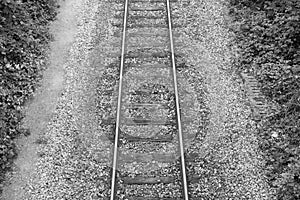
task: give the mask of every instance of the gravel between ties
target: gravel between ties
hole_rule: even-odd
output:
[[[226,0],[209,1],[211,0],[191,0],[188,4],[183,1],[177,4],[172,4],[173,12],[180,16],[174,23],[184,24],[184,28],[178,30],[181,36],[174,43],[184,43],[184,47],[179,47],[175,50],[185,54],[186,65],[193,66],[204,80],[205,95],[204,100],[207,107],[210,112],[208,125],[205,130],[205,138],[188,149],[189,152],[202,152],[202,157],[198,158],[196,163],[189,166],[188,173],[200,175],[199,183],[193,184],[191,188],[191,192],[200,199],[255,199],[259,200],[268,199],[272,199],[271,191],[266,182],[261,154],[258,149],[258,143],[256,135],[255,123],[251,118],[251,111],[243,93],[243,85],[234,80],[239,80],[231,71],[232,67],[232,61],[236,53],[233,41],[233,37],[226,27],[230,20],[227,16]]]
[[[74,43],[70,51],[69,60],[65,67],[66,74],[65,89],[62,95],[54,116],[45,135],[48,144],[40,145],[40,153],[41,157],[36,167],[34,176],[30,182],[26,186],[27,195],[24,199],[44,200],[55,199],[102,199],[107,190],[107,181],[110,170],[107,166],[110,166],[109,160],[111,143],[105,136],[103,131],[99,125],[99,117],[96,111],[97,98],[96,100],[99,78],[103,73],[104,66],[114,61],[106,56],[111,48],[113,42],[110,21],[113,17],[112,9],[109,5],[109,1],[83,0],[80,6],[78,16],[78,32]]]

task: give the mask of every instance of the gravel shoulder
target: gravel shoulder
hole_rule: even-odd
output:
[[[249,199],[266,200],[273,199],[272,192],[267,183],[265,178],[264,163],[261,153],[258,149],[257,132],[255,123],[252,119],[252,113],[249,105],[249,101],[245,96],[243,83],[233,71],[232,63],[236,53],[235,45],[232,40],[234,36],[228,31],[226,23],[230,23],[227,13],[226,1],[220,0],[216,1],[202,0],[200,1],[192,0],[189,4],[183,3],[173,10],[179,14],[184,13],[176,23],[186,24],[186,28],[179,30],[182,37],[174,41],[179,43],[183,42],[185,46],[176,50],[186,54],[186,65],[194,67],[201,75],[204,79],[204,83],[206,91],[205,98],[205,103],[210,111],[209,120],[204,139],[198,148],[202,155],[202,164],[199,165],[198,170],[203,177],[198,186],[192,186],[198,189],[199,199]]]
[[[39,147],[38,143],[42,141],[42,137],[57,105],[59,97],[60,96],[64,86],[64,70],[72,43],[73,43],[77,29],[77,23],[76,16],[83,1],[68,0],[66,1],[61,1],[60,4],[59,14],[56,21],[51,24],[50,30],[54,37],[54,41],[50,45],[48,65],[47,69],[43,74],[43,79],[40,86],[34,96],[33,100],[27,103],[24,109],[26,116],[23,122],[23,126],[30,129],[31,135],[17,139],[18,157],[14,162],[14,166],[13,171],[7,174],[7,179],[1,199],[10,200],[16,199],[17,200],[24,199],[24,192],[25,184],[29,181],[33,174],[36,162],[38,161],[39,155],[38,151]]]

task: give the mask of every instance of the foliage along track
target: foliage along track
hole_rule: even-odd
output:
[[[300,28],[299,24],[300,6],[300,2],[296,0],[278,1],[280,0],[250,1],[245,0],[241,1],[230,0],[228,5],[230,13],[233,19],[231,27],[230,27],[235,34],[239,50],[239,54],[236,60],[236,69],[241,75],[247,87],[250,88],[248,95],[253,104],[255,116],[259,129],[260,147],[263,152],[266,163],[265,167],[268,171],[267,175],[270,186],[276,190],[276,199],[300,199],[300,165],[299,148],[300,144],[299,135],[300,111],[299,107],[300,103],[299,91],[300,87],[299,54],[299,36]]]

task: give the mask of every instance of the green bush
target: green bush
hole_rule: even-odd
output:
[[[261,91],[272,101],[277,102],[280,107],[279,113],[274,114],[266,119],[263,127],[260,131],[261,147],[266,156],[269,182],[271,186],[277,189],[277,198],[287,200],[300,199],[300,111],[300,5],[300,1],[296,0],[230,0],[230,13],[234,18],[233,28],[240,51],[240,56],[237,61],[238,71],[245,71],[253,73],[261,84]]]
[[[49,32],[49,22],[55,18],[56,12],[58,6],[56,0],[2,0],[0,3],[0,184],[4,179],[4,174],[11,167],[12,159],[16,157],[17,153],[15,147],[14,139],[21,134],[29,135],[28,131],[20,129],[19,125],[22,118],[21,107],[29,96],[34,92],[42,68],[42,64],[49,40],[52,38]]]

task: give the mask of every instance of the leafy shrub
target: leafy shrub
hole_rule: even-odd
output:
[[[254,74],[261,84],[261,90],[270,100],[278,103],[281,107],[279,112],[265,119],[264,127],[260,130],[261,145],[261,149],[265,152],[267,164],[269,182],[271,186],[277,189],[277,198],[287,200],[300,199],[300,96],[300,1],[296,0],[230,0],[230,13],[234,18],[233,30],[237,36],[236,38],[240,51],[240,56],[237,62],[238,70],[250,72]]]
[[[56,17],[57,4],[56,0],[2,0],[0,3],[0,184],[4,179],[4,174],[10,167],[13,159],[17,154],[15,147],[14,139],[21,134],[27,135],[28,131],[20,129],[19,125],[22,118],[21,107],[29,96],[34,92],[37,81],[41,73],[44,55],[48,43],[51,38],[48,28],[49,22]]]

